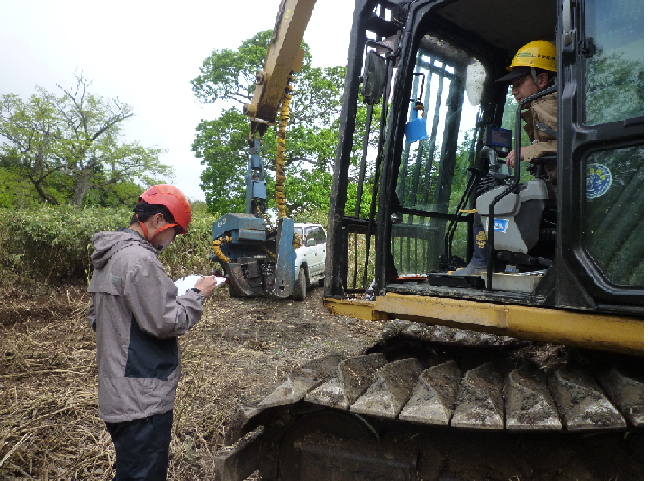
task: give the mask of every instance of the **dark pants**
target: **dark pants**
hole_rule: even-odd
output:
[[[167,478],[168,451],[170,442],[173,417],[173,410],[164,413],[153,415],[146,418],[119,423],[106,423],[107,429],[110,434],[116,450],[116,474],[113,481],[137,480],[142,481],[163,481]]]

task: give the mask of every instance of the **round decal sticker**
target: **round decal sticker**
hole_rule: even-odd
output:
[[[602,164],[595,163],[587,165],[586,180],[586,195],[588,199],[591,199],[599,197],[603,195],[608,191],[612,184],[612,174],[608,167]]]

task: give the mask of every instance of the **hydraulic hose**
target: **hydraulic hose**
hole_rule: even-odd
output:
[[[219,260],[223,262],[228,263],[230,262],[230,258],[225,255],[221,250],[220,247],[223,241],[222,237],[213,240],[213,250],[214,254]],[[232,239],[226,236],[225,241],[226,242],[228,242]]]
[[[278,217],[283,218],[287,217],[286,212],[286,201],[284,189],[286,180],[285,169],[285,146],[286,128],[289,116],[289,107],[290,105],[292,86],[288,84],[284,93],[281,107],[279,128],[277,140],[276,167],[276,203],[278,211]],[[292,81],[293,77],[289,76],[288,82]]]

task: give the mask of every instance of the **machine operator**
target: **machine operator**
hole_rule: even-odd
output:
[[[509,73],[495,81],[511,84],[513,96],[518,103],[531,95],[539,93],[554,85],[557,70],[556,65],[556,46],[549,41],[539,40],[528,43],[519,49],[508,68]],[[529,161],[548,154],[555,154],[557,150],[557,95],[556,92],[530,102],[521,114],[525,123],[524,128],[532,144],[521,148],[520,160]],[[487,272],[487,239],[479,213],[475,214],[473,230],[474,253],[469,265],[450,273],[455,276],[478,276]],[[553,184],[556,182],[555,165],[546,164],[547,179]],[[507,166],[512,167],[514,163],[514,151],[510,151],[506,158]]]

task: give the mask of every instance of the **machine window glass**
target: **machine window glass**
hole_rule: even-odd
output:
[[[401,205],[423,211],[446,213],[459,201],[451,194],[455,190],[462,192],[464,188],[454,189],[466,181],[475,122],[479,109],[480,90],[477,85],[483,86],[486,78],[485,70],[481,63],[461,51],[449,48],[446,42],[424,35],[417,53],[408,116],[398,181],[397,192]],[[416,108],[419,102],[422,110]]]
[[[447,221],[414,215],[410,217],[411,221],[392,225],[392,237],[391,250],[395,267],[399,275],[414,274],[423,274],[439,268],[439,256],[444,253],[443,243]],[[455,231],[452,246],[452,253],[465,254],[467,247],[467,223],[460,223]]]
[[[512,88],[509,86],[504,107],[502,122],[502,128],[504,128],[512,131],[512,145],[514,145],[515,139],[515,121],[518,104],[512,93]],[[525,168],[521,168],[521,182],[524,183],[534,178],[531,172]],[[521,128],[521,147],[529,146],[531,143],[529,137],[524,128]]]
[[[585,124],[590,125],[619,121],[624,119],[643,116],[644,68],[643,0],[595,0],[586,3],[585,26],[585,39],[581,46],[581,51],[585,57],[586,67]]]
[[[613,284],[629,286],[643,286],[644,258],[644,189],[643,166],[644,150],[642,146],[611,150],[597,151],[587,157],[585,169],[586,196],[585,213],[585,248],[603,273]]]
[[[469,174],[468,168],[474,163],[475,126],[487,73],[483,65],[465,51],[452,47],[448,41],[427,35],[422,38],[416,56],[405,135],[396,191],[400,203],[403,207],[423,212],[448,214],[454,213],[465,189]],[[444,239],[448,223],[446,219],[407,214],[393,229],[392,248],[398,272],[402,274],[427,272],[438,267],[439,256],[444,253]],[[466,244],[465,225],[461,225],[453,239],[453,252],[464,253]]]
[[[299,235],[302,236],[303,234],[303,229],[300,227],[295,227],[294,229],[294,233]]]

